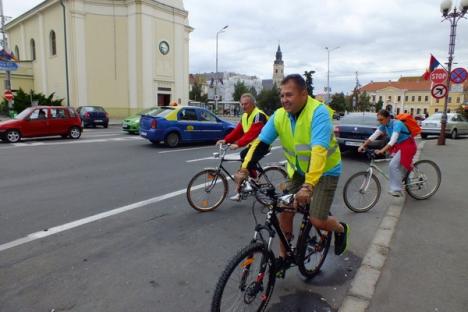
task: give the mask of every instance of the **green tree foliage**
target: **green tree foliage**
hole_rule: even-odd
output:
[[[313,85],[313,80],[312,75],[316,72],[314,71],[305,71],[304,73],[307,89],[308,94],[313,98],[315,98],[314,94],[313,93],[314,88]]]
[[[17,114],[22,111],[26,108],[32,106],[32,103],[37,101],[37,105],[52,106],[61,106],[64,99],[54,99],[55,93],[51,93],[48,97],[41,93],[36,93],[32,90],[28,93],[26,93],[20,88],[16,93],[14,98],[13,109]],[[4,99],[0,105],[0,110],[5,114],[8,110],[8,103],[6,99]]]
[[[375,112],[378,112],[382,109],[383,105],[383,101],[381,100],[380,100],[376,103],[375,104]]]
[[[249,87],[248,89],[244,82],[245,81],[238,81],[234,86],[234,91],[232,95],[234,101],[240,101],[241,95],[249,92]]]
[[[265,90],[265,89],[261,91],[257,98],[257,104],[259,108],[263,110],[266,114],[270,115],[277,109],[281,106],[279,89],[274,84],[272,90]]]
[[[338,112],[344,112],[346,109],[346,103],[344,93],[335,93],[332,97],[330,104],[329,104],[332,109]]]
[[[205,81],[204,80],[202,76],[195,75],[194,79],[194,83],[193,83],[191,91],[189,93],[189,99],[195,101],[205,103],[207,102],[208,98],[207,94],[204,94],[202,90],[203,85]]]
[[[249,93],[252,94],[255,99],[257,98],[258,94],[255,88],[253,86],[249,89]]]
[[[370,96],[365,92],[359,95],[358,103],[359,111],[369,111],[371,107],[370,98]]]

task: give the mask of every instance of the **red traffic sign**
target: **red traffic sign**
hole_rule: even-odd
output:
[[[4,98],[8,101],[12,101],[14,97],[13,92],[12,94],[11,90],[5,90],[4,93]]]
[[[448,87],[442,84],[436,84],[438,85],[434,85],[431,91],[432,96],[437,99],[440,99],[446,96],[448,92]]]
[[[431,80],[434,84],[439,84],[444,83],[447,79],[448,74],[447,71],[441,68],[438,68],[433,71],[430,76]]]
[[[453,83],[458,84],[462,83],[467,79],[468,75],[468,73],[466,69],[459,67],[461,68],[456,68],[451,72],[450,79]]]

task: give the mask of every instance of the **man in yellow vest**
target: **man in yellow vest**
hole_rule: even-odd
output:
[[[268,119],[267,115],[263,111],[256,107],[255,99],[251,93],[244,93],[240,99],[240,104],[242,107],[244,112],[241,118],[241,120],[233,131],[226,135],[223,140],[219,140],[216,144],[223,144],[230,143],[230,149],[234,150],[240,147],[248,146],[239,153],[242,160],[243,160],[249,149],[251,142],[257,138],[261,130],[266,123]],[[250,175],[255,179],[257,173],[255,169],[257,164],[252,162],[252,168],[250,168]],[[237,192],[234,196],[230,197],[231,200],[240,201],[239,187],[240,183],[238,183]]]
[[[345,251],[349,229],[348,225],[329,215],[334,195],[342,168],[340,151],[334,136],[332,120],[333,110],[308,95],[305,81],[299,73],[285,77],[281,84],[281,107],[272,115],[260,134],[258,139],[254,141],[242,165],[242,169],[236,174],[236,178],[240,180],[245,179],[245,168],[248,168],[251,161],[257,161],[265,155],[269,147],[277,137],[279,137],[287,163],[288,177],[285,190],[289,193],[295,193],[295,204],[300,207],[310,203],[310,215],[312,224],[322,230],[335,232],[335,254],[340,255]],[[281,213],[279,219],[281,228],[288,239],[293,239],[293,223],[294,213]],[[279,262],[284,264],[280,277],[284,275],[284,270],[289,264],[284,262],[285,248],[281,245]]]

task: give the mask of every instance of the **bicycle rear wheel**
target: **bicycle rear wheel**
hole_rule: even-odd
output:
[[[377,202],[380,196],[381,192],[381,186],[379,181],[374,174],[371,175],[366,171],[356,173],[349,178],[345,184],[343,191],[343,198],[346,205],[349,209],[357,213],[365,212],[371,209]]]
[[[201,212],[207,212],[216,209],[224,200],[228,191],[228,183],[226,177],[215,169],[205,169],[194,176],[188,184],[186,193],[187,199],[192,208]]]
[[[299,237],[297,245],[298,259],[298,268],[301,274],[308,279],[313,278],[319,271],[325,260],[329,250],[332,237],[332,232],[329,232],[318,230],[309,221]]]
[[[441,173],[439,168],[435,162],[428,160],[421,160],[416,162],[413,166],[413,170],[408,174],[405,180],[405,187],[408,194],[412,197],[419,200],[426,199],[430,197],[435,194],[439,187],[441,182]]]
[[[278,166],[273,166],[265,168],[263,174],[262,172],[258,178],[257,183],[260,187],[260,192],[256,192],[256,198],[261,204],[266,205],[270,204],[273,200],[261,192],[265,192],[272,186],[276,191],[280,191],[281,184],[287,180],[287,174],[286,170],[282,167]]]
[[[211,312],[230,311],[264,311],[268,303],[275,284],[274,255],[268,250],[266,245],[260,242],[256,242],[249,245],[237,253],[228,264],[217,283],[212,301]]]

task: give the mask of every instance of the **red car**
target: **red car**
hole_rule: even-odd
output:
[[[52,136],[59,135],[65,138],[69,137],[73,139],[79,139],[82,131],[81,120],[79,116],[72,107],[48,106],[37,106],[25,109],[13,119],[0,122],[0,138],[4,141],[15,143],[20,141],[22,137],[28,138],[35,137]]]

